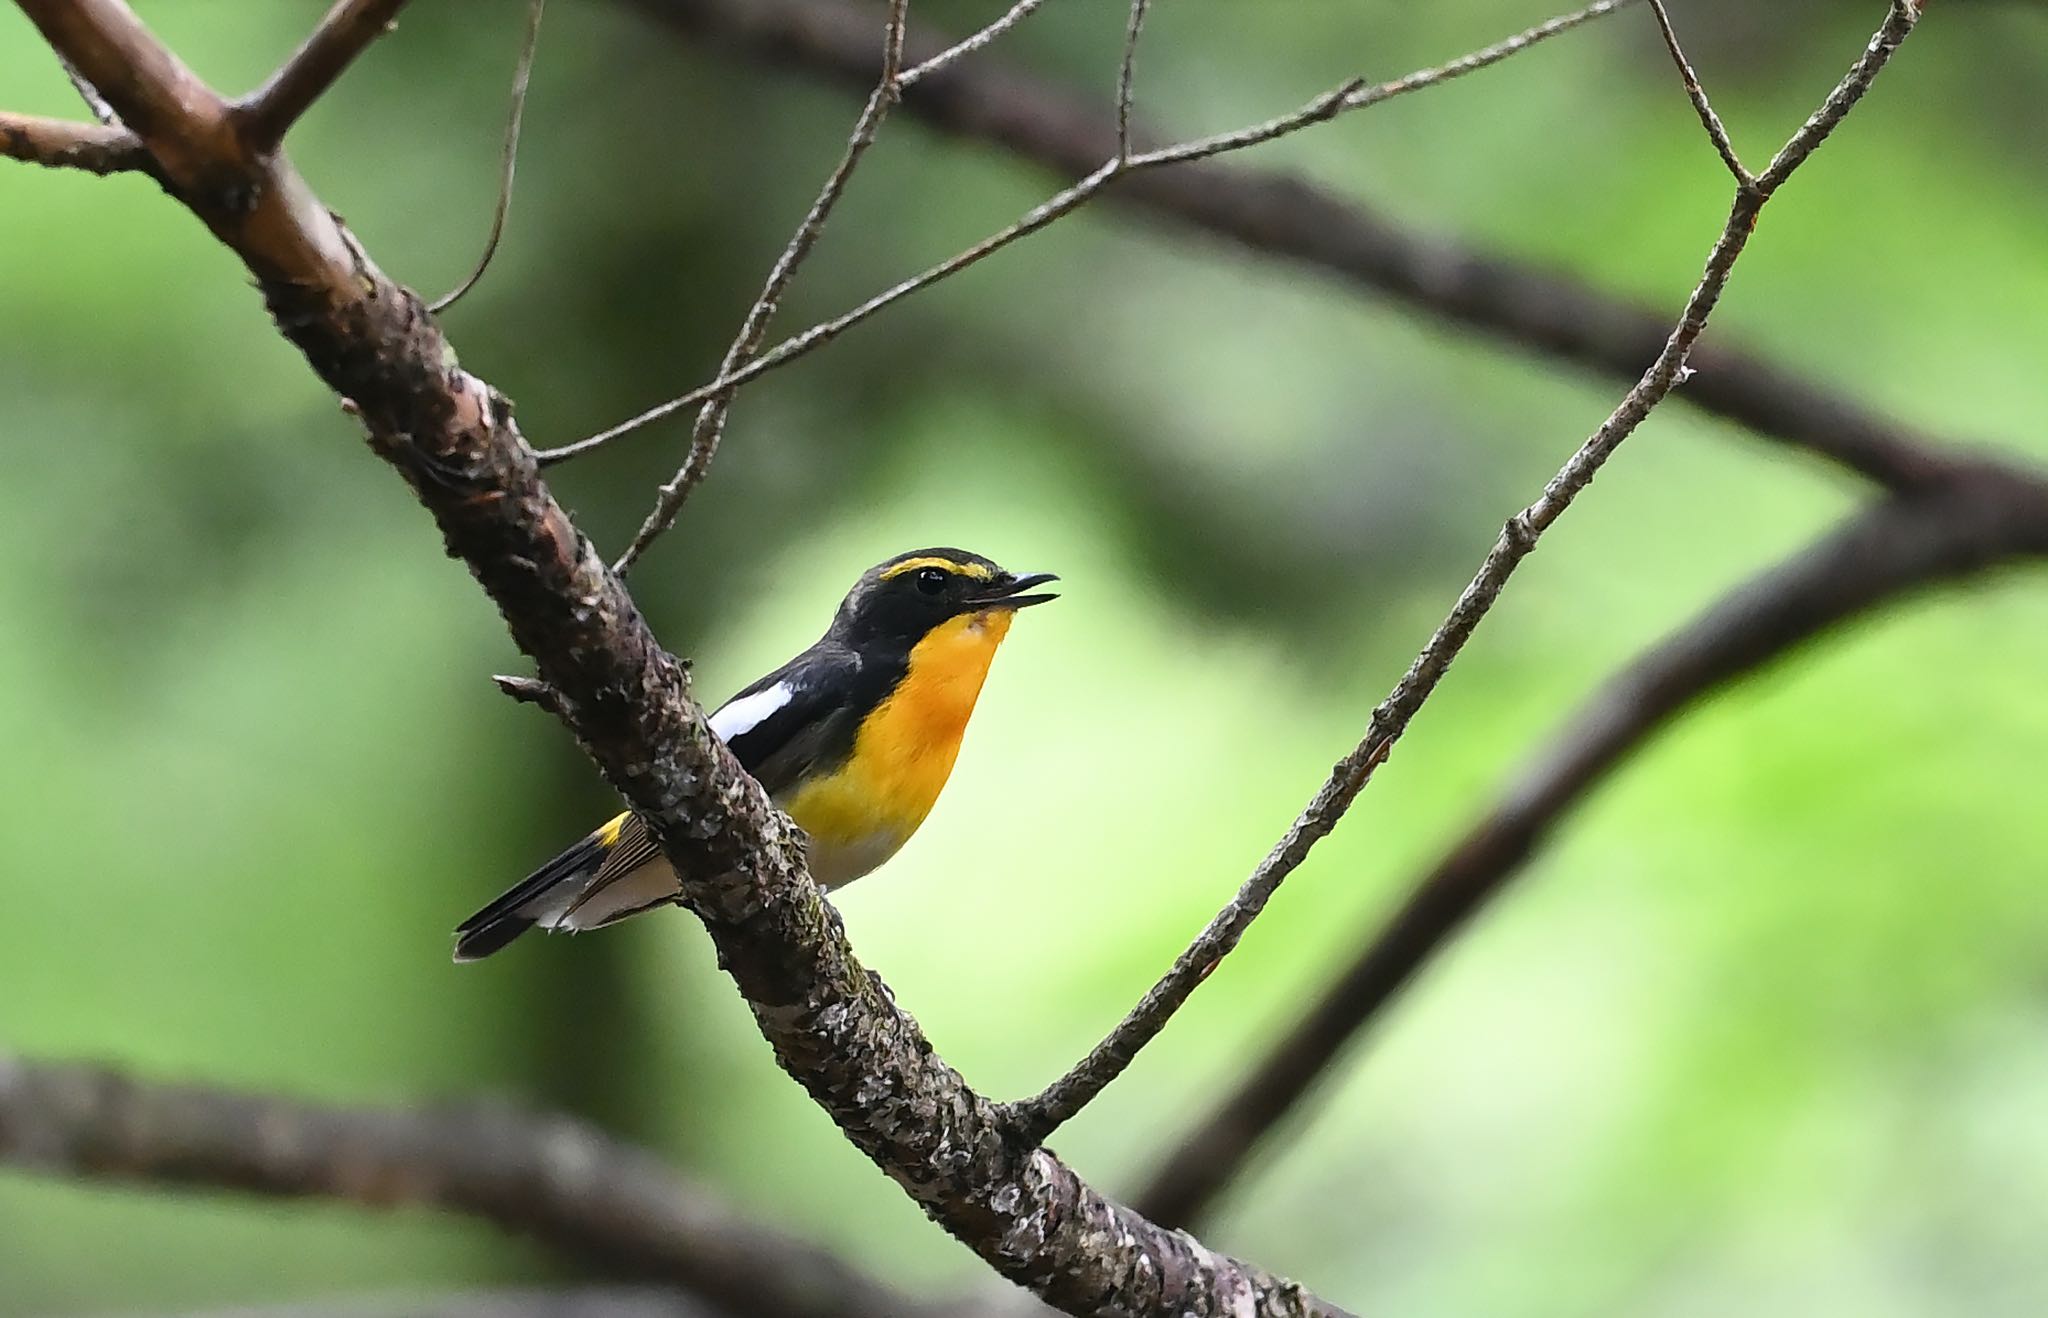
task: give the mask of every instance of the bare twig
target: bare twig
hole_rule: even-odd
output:
[[[478,261],[469,274],[449,292],[429,304],[429,312],[439,315],[453,305],[474,288],[487,270],[497,251],[507,220],[513,192],[522,122],[545,0],[529,0],[526,23],[515,71],[502,147],[499,186],[486,242]]]
[[[1127,178],[1104,197],[1105,204],[1241,246],[1549,361],[1632,382],[1670,329],[1665,313],[1622,300],[1526,260],[1401,223],[1297,175],[1209,161]],[[1866,404],[1717,336],[1691,355],[1697,373],[1680,401],[1897,491],[1938,478],[1945,438],[1874,412]],[[1063,177],[1079,180],[1094,172],[1115,150],[1114,115],[1073,99],[1064,89],[1013,68],[980,62],[949,70],[906,95],[903,108],[933,127],[1000,148]],[[762,63],[781,64],[865,90],[874,79],[876,60],[868,34],[872,5],[853,0],[621,0],[669,27]],[[942,48],[927,36],[919,53]]]
[[[842,333],[897,302],[942,281],[1080,208],[1112,183],[1134,175],[1257,145],[1327,120],[1346,109],[1374,104],[1484,67],[1632,0],[1600,0],[1571,15],[1550,21],[1473,54],[1372,87],[1352,79],[1289,113],[1233,133],[1211,136],[1123,157],[1114,153],[1077,182],[1035,206],[1012,223],[944,261],[877,294],[843,314],[799,332],[734,369],[729,364],[712,381],[584,439],[538,454],[543,467],[580,456],[679,410],[722,395],[837,338]]]
[[[652,827],[685,886],[682,899],[700,919],[779,1061],[859,1148],[937,1222],[1001,1274],[1069,1313],[1115,1312],[1178,1318],[1330,1318],[1344,1312],[1296,1283],[1144,1221],[1091,1187],[1053,1154],[1009,1141],[999,1111],[947,1064],[877,976],[865,969],[806,871],[802,839],[710,730],[683,669],[655,639],[634,602],[545,486],[506,400],[467,370],[417,298],[387,278],[280,154],[252,155],[224,125],[221,99],[196,79],[116,0],[16,0],[54,48],[78,63],[159,160],[174,198],[206,222],[254,274],[276,324],[332,390],[351,401],[374,451],[399,471],[436,522],[450,554],[464,561],[571,715],[570,727],[606,778]]]
[[[389,29],[407,0],[338,0],[298,50],[257,90],[234,107],[248,148],[259,155],[276,148],[292,126],[332,86],[363,51]]]
[[[957,60],[989,45],[1044,4],[1046,0],[1018,0],[998,19],[949,47],[937,51],[901,73],[897,81],[899,90],[908,88],[928,76],[949,66]]]
[[[1663,39],[1680,75],[1686,91],[1702,124],[1721,158],[1739,185],[1746,188],[1754,185],[1755,178],[1742,163],[1722,122],[1713,108],[1695,71],[1685,55],[1662,0],[1648,0]]]
[[[817,242],[856,168],[874,141],[882,122],[897,99],[909,0],[890,0],[880,78],[859,116],[841,158],[775,262],[723,360],[719,375],[730,375],[753,358],[792,279]],[[728,387],[710,392],[693,425],[690,447],[681,468],[659,489],[655,506],[612,567],[622,576],[657,538],[673,525],[690,493],[704,477],[720,443],[736,388]]]
[[[1764,206],[1784,174],[1738,189],[1730,214],[1706,261],[1704,272],[1658,357],[1605,421],[1550,481],[1540,497],[1508,521],[1479,570],[1387,699],[1374,709],[1364,738],[1337,765],[1328,780],[1232,899],[1122,1021],[1081,1062],[1035,1097],[1010,1107],[1020,1139],[1040,1142],[1079,1111],[1127,1068],[1241,937],[1285,879],[1341,818],[1438,684],[1521,562],[1619,446],[1682,379],[1691,347],[1703,331]],[[1894,4],[1883,27],[1825,104],[1842,103],[1839,113],[1811,117],[1798,135],[1812,137],[1798,158],[1810,153],[1868,87],[1917,18],[1916,10]]]
[[[1149,8],[1149,0],[1131,0],[1117,83],[1116,105],[1117,109],[1117,147],[1116,160],[1127,164],[1131,156],[1131,125],[1135,60]]]
[[[149,172],[153,167],[151,156],[134,134],[119,125],[89,124],[0,110],[0,156],[47,167],[78,169],[103,176],[123,172]]]
[[[340,1107],[204,1086],[162,1084],[98,1066],[36,1062],[0,1055],[0,1163],[51,1176],[228,1190],[276,1198],[336,1200],[374,1209],[431,1208],[472,1216],[602,1265],[616,1275],[661,1279],[740,1313],[772,1312],[828,1318],[895,1318],[923,1307],[814,1246],[748,1219],[671,1173],[655,1156],[579,1123],[491,1106],[390,1109]]]
[[[1846,622],[1919,591],[2022,559],[2048,557],[2048,484],[2039,475],[1986,463],[1961,469],[1934,488],[1888,500],[1851,518],[1830,535],[1737,589],[1602,683],[1598,691],[1563,723],[1501,791],[1494,804],[1412,889],[1395,914],[1360,938],[1366,949],[1174,1150],[1133,1201],[1141,1213],[1161,1223],[1192,1227],[1248,1164],[1261,1139],[1289,1115],[1342,1054],[1468,921],[1511,881],[1559,823],[1625,761],[1696,703]]]

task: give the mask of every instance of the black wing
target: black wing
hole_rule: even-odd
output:
[[[741,765],[777,800],[820,770],[838,765],[850,754],[862,716],[879,701],[892,684],[887,673],[868,670],[850,649],[823,641],[732,697],[711,716],[714,727],[729,725],[724,738]]]

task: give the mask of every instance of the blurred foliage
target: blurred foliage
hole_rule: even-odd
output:
[[[484,680],[516,662],[496,617],[261,313],[234,263],[148,184],[0,168],[0,728],[11,756],[0,819],[10,910],[0,930],[0,1046],[362,1102],[488,1091],[581,1112],[670,1151],[689,1172],[916,1285],[979,1274],[780,1074],[683,914],[453,968],[445,930],[611,804],[566,737]],[[745,392],[714,476],[634,579],[642,603],[715,699],[810,640],[861,567],[911,544],[956,542],[1067,578],[1069,595],[1011,638],[943,806],[898,863],[840,899],[856,943],[955,1063],[992,1095],[1027,1092],[1086,1048],[1228,893],[1354,736],[1495,534],[1619,392],[1209,242],[1084,213]],[[2037,572],[1915,602],[1712,702],[1596,798],[1511,896],[1420,984],[1208,1234],[1363,1311],[1426,1315],[2036,1315],[2048,1306],[2048,1004],[2044,1004],[2048,600]],[[1059,1142],[1106,1189],[1127,1188],[1602,672],[1850,507],[1847,480],[1672,405],[1656,415],[1525,570],[1380,780],[1158,1046]],[[540,50],[517,208],[499,265],[449,322],[469,365],[511,393],[536,440],[560,443],[700,381],[852,122],[850,96],[672,41],[610,5],[556,5]],[[1773,209],[1716,324],[1837,387],[1944,433],[2048,458],[2038,309],[2048,301],[2048,176],[2041,167],[2048,19],[2037,5],[1940,5],[1866,104]],[[1625,14],[1478,77],[1299,136],[1262,153],[1422,225],[1553,263],[1609,288],[1675,307],[1725,209],[1725,183],[1642,13]],[[544,1254],[458,1221],[44,1183],[0,1178],[0,1313],[95,1313],[572,1275]],[[395,274],[435,292],[464,270],[486,225],[518,0],[418,6],[293,138],[302,168]],[[1258,118],[1360,69],[1386,75],[1483,43],[1539,16],[1531,4],[1176,0],[1156,7],[1138,77],[1144,114],[1188,133]],[[797,328],[978,237],[1043,195],[1043,176],[904,120],[890,124],[781,322]],[[1673,3],[1737,142],[1760,160],[1861,48],[1878,3]],[[257,82],[324,6],[157,0],[142,11],[203,74],[230,88]],[[621,544],[684,442],[670,423],[560,472],[559,487],[603,545]],[[1052,4],[1004,52],[1100,100],[1113,76],[1119,4]],[[76,113],[46,53],[11,7],[0,12],[0,99],[13,109]],[[964,29],[992,0],[919,0],[918,19]]]

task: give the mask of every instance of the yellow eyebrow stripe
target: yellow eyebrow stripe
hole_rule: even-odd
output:
[[[910,559],[890,567],[881,574],[881,580],[889,580],[909,572],[930,567],[934,567],[977,580],[991,580],[993,575],[989,569],[979,564],[960,563],[937,555]]]

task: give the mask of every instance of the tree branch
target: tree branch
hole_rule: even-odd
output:
[[[859,164],[873,144],[880,125],[899,97],[898,81],[906,32],[908,0],[891,0],[884,32],[881,74],[852,131],[843,155],[771,268],[762,289],[750,307],[721,364],[718,375],[726,377],[753,360],[783,295],[817,242]],[[720,443],[734,395],[733,386],[711,392],[696,417],[686,458],[673,477],[658,489],[656,504],[612,567],[615,572],[624,575],[653,542],[673,525],[690,493],[704,477]],[[589,442],[594,445],[643,422],[637,419]]]
[[[1223,1101],[1184,1138],[1135,1199],[1138,1210],[1162,1224],[1193,1225],[1245,1168],[1260,1141],[1296,1108],[1351,1044],[1472,917],[1505,888],[1561,821],[1623,763],[1694,704],[1851,620],[1931,586],[1958,581],[2010,563],[2048,557],[2048,483],[2039,474],[1975,462],[1936,488],[1890,499],[1854,516],[1824,539],[1743,585],[1615,674],[1556,731],[1498,795],[1495,803],[1411,890],[1395,915],[1363,939],[1366,948]]]
[[[1118,1025],[1078,1064],[1035,1097],[1013,1105],[1010,1112],[1024,1140],[1042,1140],[1075,1115],[1130,1065],[1241,938],[1283,882],[1334,827],[1388,756],[1522,562],[1618,448],[1687,374],[1687,356],[1703,331],[1765,204],[1785,175],[1774,170],[1754,186],[1739,186],[1728,219],[1707,258],[1704,272],[1658,357],[1605,421],[1549,482],[1539,498],[1508,521],[1481,567],[1389,696],[1373,711],[1364,737],[1337,765],[1319,791],[1237,893]],[[1797,158],[1805,159],[1869,86],[1918,17],[1914,9],[1895,3],[1879,33],[1827,100],[1841,112],[1810,117],[1792,141],[1807,139]]]
[[[76,169],[104,176],[124,172],[149,172],[153,166],[151,158],[135,135],[119,125],[89,124],[0,110],[0,156],[47,167]]]
[[[1204,162],[1130,177],[1108,193],[1108,202],[1298,264],[1528,352],[1614,378],[1634,380],[1663,343],[1670,323],[1661,315],[1532,264],[1405,228],[1359,204],[1289,174]],[[1695,407],[1844,467],[1888,489],[1903,489],[1939,475],[1945,443],[1936,436],[1898,423],[1717,336],[1690,358],[1696,374],[1681,396]],[[905,111],[940,129],[1001,147],[1068,179],[1085,179],[1116,151],[1115,116],[1039,79],[981,61],[922,79],[904,98]],[[632,7],[680,31],[758,59],[864,87],[875,78],[876,60],[870,36],[872,5],[836,0],[626,0]],[[928,58],[941,42],[912,40],[911,59]]]
[[[1099,1194],[1048,1151],[1014,1143],[995,1108],[947,1065],[879,980],[857,962],[840,921],[805,872],[801,839],[708,728],[683,668],[656,641],[622,585],[550,494],[502,396],[465,370],[416,296],[388,280],[278,154],[252,157],[222,124],[221,101],[201,84],[174,95],[191,76],[116,0],[17,0],[60,55],[75,59],[158,157],[177,195],[246,263],[281,330],[336,393],[352,402],[374,451],[399,470],[438,523],[450,554],[465,561],[568,714],[568,724],[607,779],[651,825],[685,886],[684,901],[701,919],[778,1059],[858,1146],[940,1224],[1000,1273],[1069,1313],[1297,1318],[1343,1312],[1298,1285],[1147,1222]]]
[[[656,1157],[579,1123],[479,1105],[393,1110],[331,1106],[218,1088],[148,1082],[105,1067],[33,1062],[0,1055],[0,1162],[42,1175],[239,1192],[273,1198],[334,1200],[374,1209],[422,1207],[468,1215],[590,1261],[614,1275],[660,1279],[737,1313],[773,1312],[795,1318],[895,1318],[937,1312],[876,1281],[826,1251],[745,1218],[670,1172]]]
[[[1648,0],[1668,51],[1680,75],[1682,83],[1709,138],[1739,187],[1748,188],[1755,185],[1756,179],[1742,163],[1720,118],[1713,108],[1694,70],[1686,56],[1662,0]]]
[[[338,0],[303,44],[262,87],[234,107],[250,150],[259,155],[275,149],[293,125],[334,85],[355,59],[390,28],[407,0]]]
[[[730,355],[716,378],[678,397],[667,400],[597,434],[539,454],[544,466],[579,456],[687,406],[729,395],[733,390],[836,339],[842,333],[897,302],[950,277],[1077,210],[1114,183],[1133,176],[1259,145],[1359,109],[1481,69],[1632,1],[1596,0],[1583,8],[1456,59],[1377,85],[1355,77],[1317,96],[1296,110],[1233,132],[1213,135],[1132,155],[1120,133],[1110,157],[1076,183],[1033,207],[1016,221],[948,259],[877,294],[847,312],[791,336],[736,368]]]

